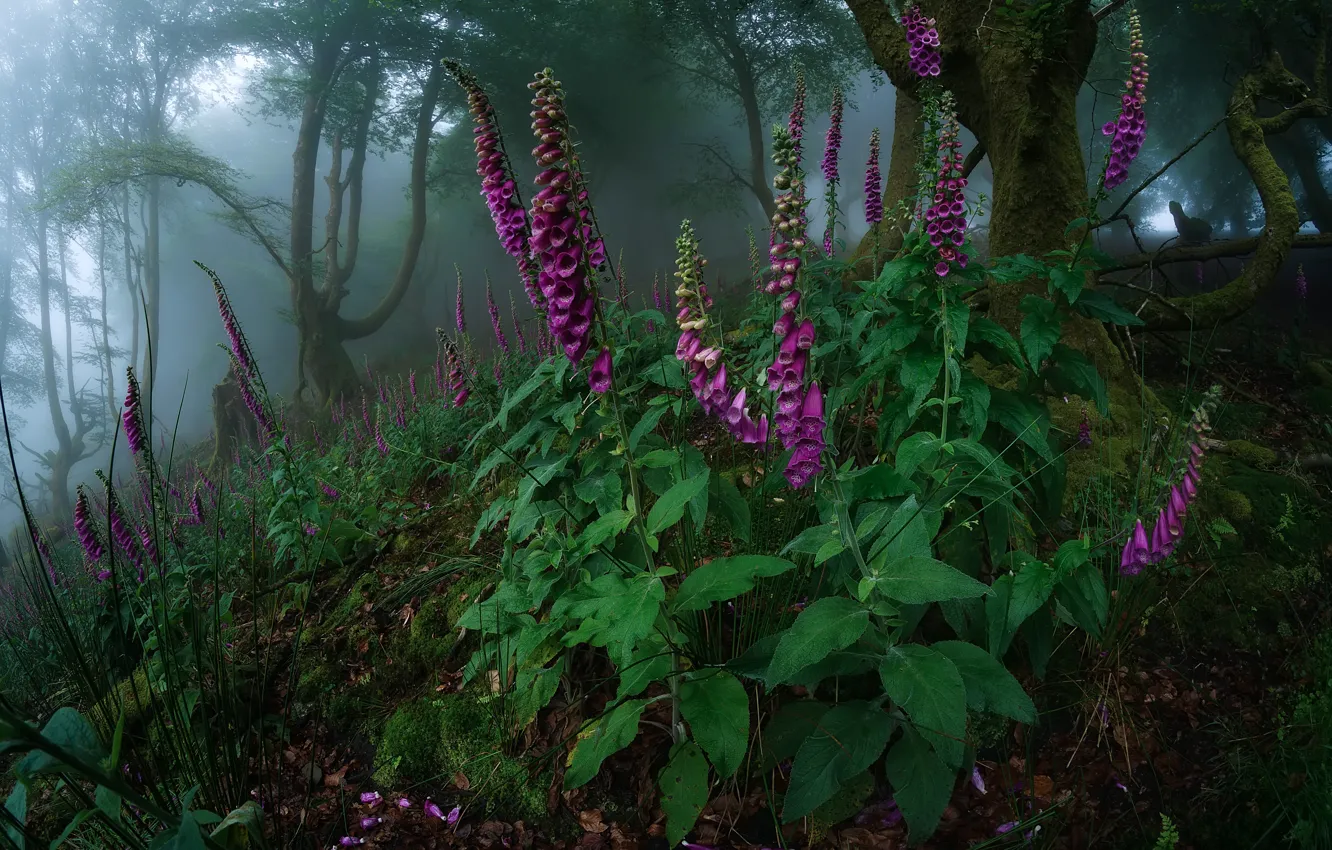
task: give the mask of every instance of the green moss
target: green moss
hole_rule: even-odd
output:
[[[378,575],[373,571],[360,576],[348,591],[347,595],[329,615],[324,622],[325,629],[331,629],[345,624],[351,619],[358,609],[373,598],[374,593],[379,589]]]
[[[1262,468],[1269,468],[1274,465],[1277,459],[1277,452],[1246,440],[1231,440],[1227,445],[1227,449],[1232,457],[1250,466]]]
[[[548,815],[546,790],[551,780],[548,772],[534,779],[525,762],[503,752],[503,739],[487,707],[471,694],[451,694],[438,698],[425,698],[401,705],[387,721],[375,755],[375,782],[388,787],[410,779],[414,782],[445,781],[458,773],[467,778],[471,791],[483,802],[485,814],[540,823]]]
[[[413,618],[405,638],[405,651],[401,654],[403,660],[433,667],[445,661],[456,642],[456,634],[452,627],[452,621],[457,620],[448,616],[449,602],[445,597],[435,596],[427,599]]]
[[[374,781],[380,785],[390,787],[407,778],[417,782],[429,780],[441,773],[435,754],[440,745],[442,729],[441,723],[442,711],[437,700],[417,700],[400,706],[388,720],[376,751]]]
[[[1242,523],[1250,521],[1253,516],[1253,506],[1249,499],[1241,492],[1234,490],[1220,488],[1213,491],[1209,500],[1213,502],[1217,511],[1233,523]]]

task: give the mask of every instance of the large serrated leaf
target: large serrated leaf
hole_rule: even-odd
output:
[[[688,674],[680,686],[680,711],[689,725],[691,734],[709,757],[719,776],[729,778],[738,770],[747,749],[750,725],[749,700],[743,685],[731,674],[721,670],[711,669]]]
[[[805,816],[833,797],[844,783],[868,769],[881,755],[896,725],[887,713],[865,701],[850,701],[830,710],[820,718],[817,728],[798,749],[792,769],[791,781],[783,803],[782,820],[787,823]]]
[[[688,504],[700,493],[705,491],[710,473],[706,470],[699,474],[675,484],[656,500],[646,519],[647,531],[651,534],[657,534],[673,525],[681,519]]]
[[[794,624],[781,636],[765,678],[769,687],[786,682],[805,668],[821,660],[833,651],[844,649],[859,639],[869,624],[869,612],[857,602],[845,597],[825,597],[810,604],[799,614]]]
[[[948,657],[928,647],[914,644],[889,647],[880,666],[880,674],[886,692],[909,716],[916,729],[932,743],[944,763],[955,769],[961,766],[966,734],[966,690],[960,673]]]
[[[707,802],[709,793],[708,764],[698,746],[688,740],[673,745],[668,763],[658,775],[658,784],[661,794],[661,808],[666,817],[666,837],[668,846],[675,847],[681,843],[693,827]]]
[[[580,733],[576,744],[569,757],[564,782],[566,789],[575,789],[587,783],[597,775],[605,759],[629,745],[637,735],[639,720],[648,700],[638,699],[622,703],[607,714],[587,724]]]
[[[1023,723],[1032,724],[1036,719],[1036,708],[1015,677],[1006,669],[1000,661],[979,647],[962,641],[943,641],[932,644],[930,648],[950,659],[960,674],[966,688],[968,706],[975,711],[988,711],[1006,716]]]
[[[917,846],[933,834],[951,797],[955,775],[930,748],[929,744],[911,729],[904,729],[902,736],[890,749],[885,759],[885,772],[893,787],[894,798],[902,812],[910,831],[910,843]]]
[[[795,568],[795,564],[785,559],[760,555],[744,555],[717,559],[695,569],[680,585],[672,604],[675,611],[703,610],[715,603],[735,598],[752,589],[758,578],[777,576]]]

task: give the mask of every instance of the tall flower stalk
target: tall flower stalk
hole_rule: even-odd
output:
[[[842,139],[841,127],[843,118],[843,95],[840,87],[834,88],[830,116],[830,125],[826,135],[824,156],[822,162],[822,171],[826,186],[825,197],[826,221],[824,239],[824,254],[830,258],[833,254],[833,247],[837,214],[837,189],[839,181],[839,156]]]
[[[497,235],[506,252],[515,259],[528,297],[534,309],[540,312],[544,309],[544,300],[537,286],[535,269],[529,252],[530,226],[513,171],[504,147],[496,113],[475,76],[451,60],[443,63],[467,94],[469,110],[474,122],[474,145],[477,158],[477,173],[482,179],[481,191],[495,226]]]
[[[1148,79],[1147,56],[1142,50],[1143,42],[1140,21],[1137,12],[1133,10],[1129,17],[1131,63],[1129,77],[1125,85],[1126,91],[1121,96],[1120,112],[1117,119],[1107,122],[1102,129],[1103,134],[1112,139],[1110,152],[1103,179],[1104,188],[1111,191],[1126,180],[1128,168],[1140,152],[1145,134],[1145,86]]]
[[[488,313],[492,323],[492,328],[502,355],[508,356],[510,350],[509,343],[504,333],[498,308],[494,299],[491,281],[487,271],[486,276],[486,298]]]
[[[463,279],[461,271],[457,264],[455,264],[456,282],[455,323],[456,330],[460,336],[466,333],[466,327],[463,294]]]
[[[132,454],[136,457],[151,450],[151,441],[148,437],[143,420],[140,391],[132,366],[127,368],[127,389],[122,419],[127,444]]]
[[[873,273],[876,278],[878,273],[877,265],[879,242],[879,225],[883,218],[882,178],[879,164],[880,150],[880,131],[876,126],[871,133],[868,159],[866,167],[864,187],[865,197],[864,202],[865,216],[872,238]]]
[[[962,268],[967,267],[968,255],[960,250],[966,239],[966,205],[963,191],[968,182],[962,175],[961,143],[958,137],[960,130],[955,114],[951,108],[951,98],[945,97],[943,104],[943,122],[938,141],[939,162],[931,205],[924,212],[925,230],[931,245],[938,253],[939,259],[935,266],[935,273],[942,278],[950,273],[953,263]]]
[[[768,421],[765,414],[755,423],[747,406],[747,391],[743,388],[733,395],[728,385],[728,374],[723,355],[723,340],[707,312],[713,304],[702,275],[707,262],[700,252],[700,243],[688,219],[682,222],[680,235],[677,239],[677,324],[681,332],[677,342],[676,356],[691,371],[690,388],[706,414],[723,419],[734,438],[744,443],[757,444],[766,443],[768,435]]]
[[[938,76],[941,71],[940,39],[935,19],[925,17],[917,5],[913,3],[902,15],[901,22],[905,29],[909,50],[909,60],[911,69],[920,77]]]
[[[528,346],[527,341],[523,332],[521,323],[518,318],[514,301],[511,294],[510,299],[510,305],[511,319],[520,357],[525,354]]]
[[[772,328],[778,340],[777,353],[767,372],[769,389],[777,394],[775,422],[779,438],[784,448],[792,452],[785,474],[789,484],[797,490],[813,480],[822,469],[824,415],[822,391],[808,380],[809,352],[815,341],[815,328],[811,319],[800,315],[801,292],[796,286],[801,276],[804,252],[807,246],[805,183],[794,138],[800,134],[795,118],[800,110],[793,110],[793,123],[788,128],[776,127],[773,132],[773,159],[779,170],[773,182],[779,194],[772,222],[770,269],[773,275],[764,290],[779,299],[779,317]],[[804,92],[797,90],[797,102]]]
[[[532,128],[539,144],[531,151],[542,170],[535,180],[541,188],[533,199],[530,247],[539,264],[538,285],[546,301],[549,329],[571,363],[579,365],[592,343],[597,307],[594,273],[606,263],[604,242],[594,234],[587,194],[575,160],[562,87],[549,67],[536,74],[529,86],[533,91]]]
[[[1185,518],[1189,507],[1196,498],[1202,480],[1201,471],[1206,455],[1205,435],[1211,431],[1210,417],[1220,397],[1220,386],[1214,386],[1209,389],[1196,409],[1187,429],[1189,436],[1185,451],[1175,464],[1161,499],[1164,503],[1159,509],[1152,531],[1149,535],[1141,519],[1137,519],[1129,539],[1122,550],[1120,565],[1121,574],[1129,576],[1137,575],[1146,566],[1158,563],[1171,556],[1183,536]]]

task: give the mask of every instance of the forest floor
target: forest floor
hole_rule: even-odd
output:
[[[1314,780],[1284,758],[1287,725],[1297,698],[1320,692],[1312,650],[1332,628],[1332,613],[1320,567],[1332,562],[1328,481],[1296,471],[1290,458],[1328,435],[1312,433],[1332,410],[1332,390],[1292,393],[1289,369],[1228,356],[1205,380],[1228,384],[1229,405],[1217,428],[1237,449],[1224,461],[1225,487],[1241,493],[1240,508],[1223,517],[1207,559],[1181,563],[1152,585],[1159,592],[1137,608],[1124,605],[1114,640],[1095,646],[1085,638],[1057,647],[1046,678],[1023,677],[1042,713],[1038,726],[1009,728],[979,753],[980,783],[960,783],[929,847],[1151,847],[1167,814],[1180,827],[1180,847],[1232,846],[1239,819],[1255,832],[1278,819],[1281,798]],[[336,577],[319,587],[304,622],[292,615],[278,639],[302,637],[300,685],[273,694],[273,705],[293,704],[296,728],[281,757],[288,777],[279,817],[298,820],[320,846],[337,845],[339,835],[366,836],[366,846],[404,848],[666,848],[654,782],[669,746],[668,736],[649,723],[631,747],[609,760],[596,782],[572,792],[559,792],[566,745],[601,704],[560,697],[521,733],[521,753],[512,752],[496,737],[446,720],[456,700],[485,709],[471,720],[502,715],[505,699],[496,674],[464,687],[463,674],[476,637],[457,636],[454,621],[471,599],[492,589],[501,550],[497,539],[467,546],[481,501],[449,497],[447,482],[435,481],[414,496],[420,508],[362,574]],[[778,828],[769,800],[783,789],[781,767],[747,782],[716,787],[691,841],[708,848],[821,847],[895,849],[907,846],[905,825],[877,787],[843,802],[837,821],[809,819]],[[415,711],[458,731],[458,741],[414,740],[407,719]],[[605,673],[590,658],[576,659],[568,675],[593,680]],[[443,767],[437,776],[398,769],[414,760]],[[459,806],[455,823],[426,813],[427,798],[444,814]],[[383,795],[377,804],[359,801],[371,789]],[[369,830],[360,830],[361,818],[383,818]]]

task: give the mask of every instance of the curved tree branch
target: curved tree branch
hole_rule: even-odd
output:
[[[1271,52],[1260,66],[1241,77],[1233,91],[1226,124],[1232,147],[1256,186],[1266,215],[1265,229],[1252,245],[1253,257],[1236,279],[1217,290],[1200,295],[1171,299],[1171,304],[1187,315],[1161,309],[1159,305],[1148,301],[1139,315],[1155,330],[1182,330],[1224,322],[1243,314],[1254,304],[1259,294],[1272,283],[1298,238],[1300,219],[1288,177],[1277,164],[1264,136],[1284,130],[1299,117],[1327,113],[1325,76],[1318,74],[1318,90],[1309,98],[1307,86],[1285,68],[1277,52]],[[1224,244],[1161,252],[1194,259],[1231,255]],[[1258,117],[1259,99],[1298,103],[1271,120]],[[1317,63],[1320,69],[1326,60],[1325,40],[1321,28],[1318,34]]]
[[[366,337],[381,328],[401,302],[411,284],[427,224],[426,177],[430,144],[435,124],[435,112],[442,86],[444,69],[439,57],[435,57],[428,77],[423,88],[422,102],[418,114],[414,141],[411,174],[411,226],[393,285],[374,309],[364,317],[353,320],[338,318],[337,331],[342,341]]]

